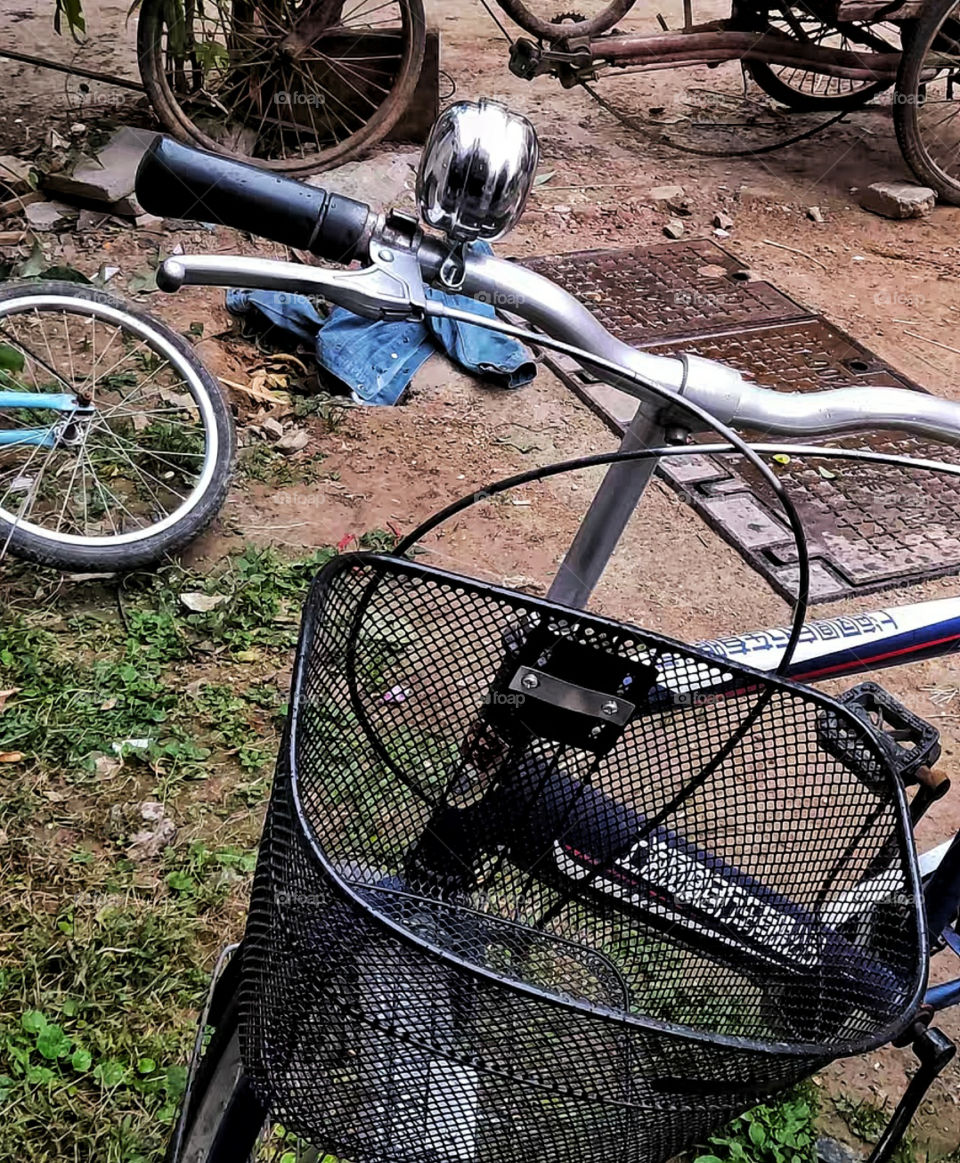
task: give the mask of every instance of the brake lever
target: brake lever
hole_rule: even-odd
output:
[[[360,270],[333,270],[274,260],[233,256],[179,256],[166,259],[158,269],[157,284],[162,291],[174,292],[187,285],[222,286],[274,290],[320,296],[359,316],[378,321],[420,321],[426,316],[426,294],[417,256],[411,252],[387,246],[374,240],[369,250],[369,264]]]

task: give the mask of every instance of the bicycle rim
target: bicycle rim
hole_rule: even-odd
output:
[[[156,327],[114,305],[60,294],[25,293],[0,304],[0,389],[29,395],[73,394],[81,404],[88,401],[88,412],[55,412],[27,406],[0,410],[0,436],[24,432],[24,442],[0,444],[0,522],[54,546],[91,548],[135,545],[177,526],[195,510],[211,485],[217,466],[220,439],[211,401],[196,368]],[[26,443],[42,431],[50,433],[45,444]]]
[[[325,0],[319,6],[309,0],[272,0],[265,4],[219,0],[189,8],[189,16],[172,23],[165,5],[154,0],[141,15],[139,45],[141,72],[150,98],[168,129],[206,148],[249,160],[263,167],[304,174],[344,160],[381,139],[398,120],[415,88],[425,51],[425,22],[421,0]]]

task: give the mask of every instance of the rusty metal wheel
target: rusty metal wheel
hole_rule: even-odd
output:
[[[890,81],[883,79],[862,81],[836,77],[803,68],[752,61],[745,64],[746,70],[761,89],[779,103],[800,112],[826,112],[858,109],[890,86]],[[771,22],[767,30],[789,34],[800,42],[865,54],[898,52],[900,48],[899,31],[895,25],[858,22],[838,26],[822,19],[802,6],[783,5],[779,14],[771,13]]]
[[[175,137],[274,170],[297,174],[315,172],[353,158],[386,135],[409,104],[419,78],[425,47],[426,27],[422,0],[202,0],[144,0],[139,16],[138,57],[145,88],[161,122]]]
[[[598,9],[598,0],[587,0],[588,11],[560,12],[558,0],[513,0],[496,0],[499,5],[511,19],[531,35],[548,42],[556,42],[573,33],[577,36],[595,37],[611,29],[634,7],[635,0],[616,0],[604,4]],[[548,13],[552,6],[554,15]],[[581,0],[581,8],[586,0]]]
[[[902,59],[894,95],[894,122],[898,140],[905,159],[919,180],[934,189],[941,201],[960,206],[960,4],[955,0],[940,0],[925,7]]]

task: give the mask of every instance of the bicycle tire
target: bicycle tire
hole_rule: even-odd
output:
[[[797,112],[852,112],[862,107],[876,96],[890,87],[890,81],[870,83],[846,93],[825,94],[821,96],[805,92],[784,80],[783,75],[790,71],[784,66],[772,66],[762,61],[748,61],[744,66],[749,75],[764,92],[775,101]],[[879,49],[879,45],[870,43],[881,41],[866,28],[860,38],[852,38],[846,30],[837,29],[837,34],[850,39],[860,39],[863,43]],[[804,77],[814,74],[814,70],[794,69],[791,74],[798,72]]]
[[[924,141],[920,123],[920,114],[923,104],[920,96],[921,78],[925,61],[943,27],[954,13],[954,23],[960,20],[960,6],[956,0],[941,0],[926,7],[918,19],[900,63],[895,89],[893,116],[895,131],[903,157],[919,181],[933,189],[940,200],[953,205],[960,205],[960,169],[953,177],[936,163]],[[960,38],[960,23],[951,40]]]
[[[590,38],[601,35],[614,27],[634,6],[636,0],[614,0],[604,10],[594,17],[568,25],[554,23],[542,20],[529,10],[521,0],[496,0],[500,7],[513,21],[533,36],[548,42],[565,39],[564,30],[569,34]]]
[[[372,114],[353,134],[308,158],[263,158],[241,149],[231,149],[207,133],[191,116],[169,82],[163,63],[167,0],[143,0],[138,22],[137,47],[139,71],[149,100],[160,122],[174,137],[214,152],[239,159],[266,169],[304,176],[349,161],[383,139],[395,125],[409,104],[420,78],[426,47],[426,20],[422,0],[397,0],[402,16],[403,55],[399,69],[388,94]],[[258,70],[269,67],[258,62]]]
[[[0,327],[5,319],[15,317],[20,303],[39,312],[42,306],[109,322],[146,340],[152,351],[160,351],[182,377],[193,398],[211,419],[205,436],[215,439],[213,463],[203,490],[182,517],[152,535],[145,528],[143,537],[114,541],[108,537],[66,539],[57,531],[45,532],[34,523],[0,512],[0,548],[26,560],[63,570],[119,572],[143,567],[183,548],[209,526],[222,507],[230,482],[235,451],[235,431],[229,408],[216,382],[199,361],[190,344],[163,323],[116,298],[98,290],[73,283],[42,281],[12,285],[0,290]]]
[[[239,1163],[249,1157],[267,1117],[253,1095],[244,1076],[240,1052],[238,995],[234,993],[227,1003],[207,1049],[199,1064],[189,1103],[181,1112],[176,1131],[168,1146],[164,1163]]]

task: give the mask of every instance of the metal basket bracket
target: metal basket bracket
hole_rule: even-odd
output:
[[[510,684],[510,690],[556,707],[595,719],[602,725],[612,724],[624,727],[636,709],[634,704],[619,698],[556,678],[542,671],[523,666],[519,668]]]

